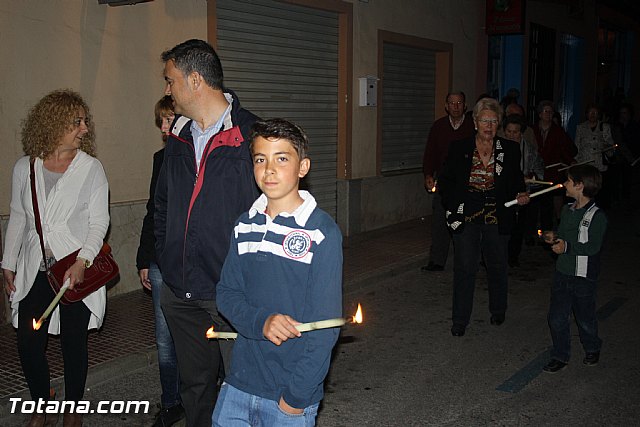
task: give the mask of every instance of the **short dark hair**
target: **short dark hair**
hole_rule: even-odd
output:
[[[602,187],[602,176],[599,170],[595,166],[588,164],[584,164],[580,165],[575,165],[570,167],[567,172],[568,177],[575,183],[583,183],[583,195],[590,198],[594,198]]]
[[[503,126],[503,130],[507,131],[506,130],[508,124],[515,124],[520,126],[520,133],[524,133],[527,127],[527,125],[526,121],[523,116],[516,114],[512,114],[507,116],[504,122]]]
[[[274,119],[263,120],[255,122],[251,129],[250,138],[250,148],[253,153],[253,145],[254,141],[258,136],[266,139],[284,139],[290,142],[297,152],[299,159],[302,160],[308,157],[308,139],[306,134],[302,128],[296,124],[285,119],[279,118],[272,118]]]
[[[222,90],[223,88],[223,73],[221,63],[219,58],[213,47],[205,41],[197,39],[190,39],[162,53],[161,58],[164,63],[173,60],[175,67],[181,71],[186,77],[194,71],[201,75],[206,83],[212,88]]]

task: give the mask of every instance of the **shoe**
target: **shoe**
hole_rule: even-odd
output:
[[[567,366],[567,363],[554,359],[552,359],[543,367],[543,371],[549,373],[555,373],[563,369]]]
[[[82,427],[82,415],[77,413],[65,413],[63,417],[63,427]]]
[[[585,357],[583,360],[583,364],[590,366],[594,366],[598,364],[599,360],[600,352],[594,352],[590,353],[586,353]]]
[[[54,413],[50,414],[46,414],[46,418],[45,425],[47,427],[54,427],[57,425],[58,421],[59,414],[57,413]]]
[[[58,413],[45,414],[41,414],[35,413],[26,425],[26,427],[56,427],[58,420]]]
[[[171,426],[186,417],[182,404],[178,404],[168,408],[162,409],[157,413],[155,421],[152,427],[167,427]]]
[[[453,336],[460,337],[464,336],[466,330],[466,326],[465,325],[457,324],[453,324],[451,328],[451,333]]]
[[[504,323],[505,319],[505,315],[503,314],[494,314],[496,315],[491,315],[490,319],[490,323],[493,325],[499,326]]]
[[[46,419],[46,415],[45,414],[41,414],[35,413],[37,414],[33,414],[29,421],[26,425],[26,427],[44,427],[45,425]]]
[[[424,266],[421,267],[421,271],[443,271],[444,269],[444,267],[440,265],[435,264],[431,262],[429,262],[428,265]]]

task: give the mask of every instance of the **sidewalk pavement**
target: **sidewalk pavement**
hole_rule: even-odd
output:
[[[101,330],[89,334],[89,367],[87,388],[116,376],[124,376],[139,369],[156,363],[157,358],[155,344],[152,300],[149,293],[142,290],[108,298],[105,320]],[[349,295],[374,283],[377,279],[399,274],[408,269],[414,268],[425,262],[430,239],[428,219],[417,219],[359,235],[344,241],[344,263],[343,282],[345,307],[350,306]],[[0,378],[0,426],[5,424],[1,421],[10,414],[10,397],[30,398],[17,353],[16,334],[14,329],[10,324],[0,326],[0,364],[2,371]],[[51,335],[47,352],[53,388],[63,390],[63,369],[59,338]]]

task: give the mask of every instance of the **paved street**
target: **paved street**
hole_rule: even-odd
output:
[[[631,223],[632,215],[614,215],[604,255],[604,269],[599,284],[600,334],[604,342],[600,364],[594,367],[582,365],[583,354],[574,324],[573,357],[567,369],[553,375],[542,373],[541,368],[547,362],[550,340],[546,319],[553,264],[550,253],[539,246],[524,248],[520,268],[511,270],[508,318],[502,326],[489,325],[488,300],[484,270],[478,277],[472,321],[464,337],[451,337],[450,319],[452,264],[442,273],[422,273],[416,265],[402,273],[371,281],[347,290],[344,300],[347,313],[359,302],[364,306],[365,324],[344,328],[327,383],[327,393],[318,418],[318,426],[529,426],[589,426],[593,425],[622,426],[638,425],[640,417],[640,339],[635,328],[640,322],[640,278],[638,266],[638,230],[625,227],[625,222]],[[108,367],[92,372],[90,385],[85,397],[95,404],[99,400],[149,400],[152,407],[147,415],[91,415],[86,418],[86,426],[145,426],[151,423],[160,391],[156,364],[143,364],[136,370],[133,364],[141,362],[127,359],[111,363]],[[14,416],[0,419],[2,426],[18,426],[24,417]]]

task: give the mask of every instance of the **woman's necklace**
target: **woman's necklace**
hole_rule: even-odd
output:
[[[481,159],[485,165],[488,164],[489,161],[493,153],[493,141],[492,141],[488,144],[481,142],[477,142],[476,145],[479,155]]]

